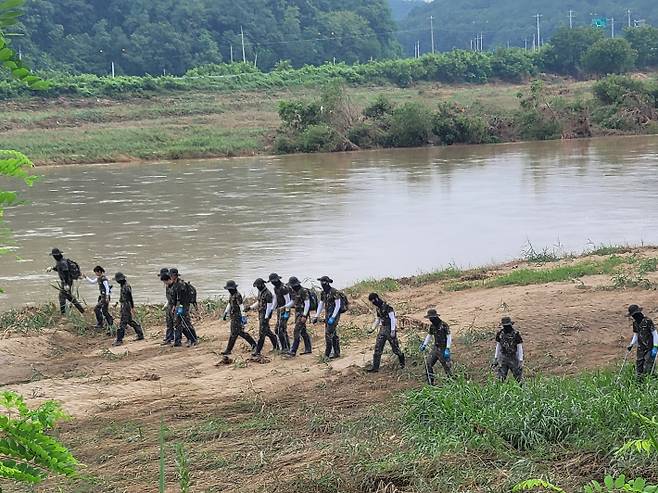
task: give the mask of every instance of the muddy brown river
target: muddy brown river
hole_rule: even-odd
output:
[[[530,241],[537,250],[547,246],[565,251],[580,251],[599,243],[658,243],[658,136],[386,151],[147,164],[75,166],[38,169],[43,179],[22,194],[27,204],[7,210],[6,222],[13,231],[9,254],[0,257],[1,308],[56,299],[57,294],[51,286],[57,276],[44,270],[52,264],[49,252],[56,245],[89,272],[99,263],[109,272],[124,271],[139,302],[162,302],[164,289],[155,274],[164,266],[177,266],[185,279],[194,282],[202,298],[220,296],[226,279],[236,279],[244,292],[251,292],[253,279],[274,272],[303,279],[331,275],[339,288],[368,277],[410,275],[454,264],[467,267],[518,257]],[[87,302],[94,302],[97,289],[85,283],[79,286]]]

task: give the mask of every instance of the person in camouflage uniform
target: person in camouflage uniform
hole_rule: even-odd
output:
[[[290,342],[287,330],[287,326],[290,315],[290,309],[293,305],[293,301],[291,297],[290,290],[282,281],[281,277],[275,273],[271,273],[269,277],[269,281],[274,287],[274,302],[273,306],[277,313],[276,328],[275,332],[278,338],[281,351],[285,352],[289,352],[290,348]]]
[[[293,343],[291,348],[287,355],[291,357],[295,357],[302,338],[304,342],[304,351],[300,354],[304,355],[312,353],[311,339],[307,331],[307,322],[310,309],[310,299],[308,290],[302,286],[298,278],[293,276],[289,280],[288,285],[290,286],[294,304],[295,312],[295,322]]]
[[[451,348],[452,338],[449,325],[441,319],[439,313],[434,309],[429,309],[425,318],[430,321],[430,325],[429,332],[424,341],[419,348],[421,352],[425,351],[430,343],[433,336],[434,344],[432,350],[427,356],[425,360],[428,382],[431,386],[435,384],[435,378],[434,367],[437,362],[440,362],[446,375],[450,378],[452,377],[452,367]]]
[[[134,302],[131,287],[128,283],[124,274],[118,271],[114,277],[115,281],[120,284],[120,322],[115,341],[112,346],[117,346],[122,345],[127,326],[131,327],[135,330],[136,336],[136,341],[144,340],[144,334],[141,326],[134,318]]]
[[[114,321],[112,316],[109,311],[109,307],[111,299],[111,291],[112,287],[109,283],[109,281],[102,266],[98,265],[92,270],[97,278],[91,278],[85,275],[86,280],[91,284],[97,284],[99,289],[99,294],[97,304],[94,309],[97,322],[95,329],[102,329],[104,319],[107,323],[108,327],[112,327]],[[110,333],[108,328],[108,330],[108,336]]]
[[[66,313],[66,302],[68,301],[81,313],[85,313],[85,310],[75,297],[73,295],[73,285],[75,280],[70,268],[68,259],[64,257],[62,251],[57,248],[53,248],[51,251],[51,255],[56,262],[56,265],[47,269],[49,271],[57,271],[60,280],[59,293],[59,304],[62,316]]]
[[[258,294],[257,301],[252,305],[248,307],[246,311],[253,310],[257,310],[259,319],[259,336],[253,356],[259,356],[263,348],[266,338],[270,340],[275,351],[279,348],[278,340],[275,334],[270,330],[270,321],[273,310],[273,295],[267,288],[265,280],[259,278],[254,281],[253,286],[258,289]]]
[[[655,363],[655,359],[658,352],[658,333],[652,320],[642,313],[642,308],[637,305],[629,305],[627,316],[633,318],[633,330],[634,334],[630,344],[627,348],[629,352],[637,345],[636,370],[639,379],[643,379],[645,376],[653,373]]]
[[[166,284],[171,289],[172,303],[171,315],[174,321],[174,347],[182,347],[182,336],[185,335],[188,346],[194,346],[198,344],[198,339],[192,325],[189,313],[190,307],[189,290],[184,280],[180,278],[177,268],[171,268],[168,274],[163,275]]]
[[[501,319],[501,328],[496,336],[496,347],[493,367],[498,367],[498,377],[500,381],[505,381],[510,370],[512,372],[516,380],[520,383],[522,379],[524,354],[523,349],[523,340],[519,332],[513,328],[514,323],[509,316]]]
[[[162,268],[158,276],[165,286],[165,294],[167,302],[164,307],[165,311],[166,330],[164,339],[161,344],[164,345],[168,345],[173,343],[175,338],[174,334],[175,306],[173,288],[173,284],[168,286],[167,281],[171,279],[168,268]]]
[[[390,305],[380,298],[377,293],[370,293],[369,300],[376,308],[377,315],[373,325],[379,326],[379,332],[377,336],[374,352],[372,365],[366,372],[378,372],[380,367],[382,356],[386,342],[389,342],[393,352],[399,359],[400,368],[405,368],[405,356],[400,348],[397,336],[397,322],[394,310]]]
[[[244,317],[242,312],[243,308],[243,297],[237,290],[238,286],[234,281],[230,280],[226,284],[224,288],[229,291],[229,299],[223,317],[224,321],[230,316],[230,335],[227,347],[221,354],[226,356],[231,354],[238,337],[243,337],[250,345],[253,352],[256,348],[256,343],[252,337],[243,329],[246,322],[246,317]]]
[[[317,323],[319,315],[325,310],[325,341],[326,345],[325,352],[325,357],[333,359],[340,357],[340,342],[337,329],[340,318],[342,301],[340,292],[331,286],[333,280],[326,275],[318,279],[321,284],[322,291],[319,304],[314,318],[312,323]]]

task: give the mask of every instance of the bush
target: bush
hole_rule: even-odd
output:
[[[411,102],[413,103],[406,103],[393,111],[389,130],[387,140],[390,145],[397,147],[412,147],[426,145],[430,140],[432,128],[432,116],[428,109],[423,105],[419,103]]]
[[[491,134],[488,123],[481,117],[468,114],[466,109],[458,105],[449,103],[443,103],[439,105],[439,109],[432,117],[432,132],[439,138],[440,142],[447,145],[451,145],[457,143],[478,144],[490,142],[495,140]]]
[[[602,75],[616,73],[618,74],[627,72],[633,68],[637,57],[637,53],[625,39],[617,38],[610,38],[600,40],[593,44],[589,50],[584,55],[582,60],[584,69],[590,73]]]
[[[316,102],[294,101],[281,101],[279,104],[278,113],[285,126],[291,129],[298,130],[303,130],[312,125],[316,125],[322,122],[322,113],[320,104]]]
[[[621,104],[629,93],[645,94],[648,93],[648,88],[644,82],[620,75],[610,75],[594,83],[593,90],[594,95],[600,103],[608,105],[611,104]]]
[[[336,150],[340,142],[340,138],[336,131],[326,124],[319,124],[317,125],[311,125],[302,132],[299,138],[299,150],[309,153],[316,152],[330,152]]]
[[[385,115],[388,115],[392,113],[395,107],[394,103],[390,101],[390,99],[383,95],[379,95],[375,100],[364,109],[363,113],[366,118],[371,118],[376,119],[380,118]]]

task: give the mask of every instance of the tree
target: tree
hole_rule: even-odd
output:
[[[616,73],[618,74],[627,72],[633,68],[637,57],[637,53],[625,39],[615,38],[598,40],[583,56],[583,68],[590,73],[602,75]]]
[[[544,69],[550,72],[575,76],[581,75],[582,71],[582,60],[584,55],[593,44],[604,38],[602,30],[588,27],[569,29],[567,26],[558,30],[552,37],[549,45],[542,54],[542,60]]]
[[[637,53],[637,66],[640,68],[658,67],[658,28],[647,26],[628,29],[624,32],[624,36],[631,46]]]

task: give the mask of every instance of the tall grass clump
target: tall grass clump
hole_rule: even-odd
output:
[[[628,372],[620,382],[616,382],[616,371],[605,371],[573,377],[539,377],[519,386],[514,383],[501,384],[492,381],[482,384],[458,380],[447,383],[441,387],[428,387],[408,393],[405,405],[404,431],[419,452],[433,454],[448,450],[475,449],[496,452],[508,450],[512,452],[525,451],[543,452],[572,448],[584,452],[609,454],[626,441],[643,433],[642,424],[631,418],[631,411],[647,415],[655,415],[655,404],[658,398],[658,381],[639,384]]]

